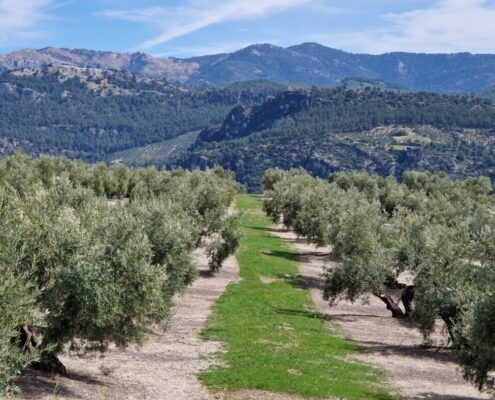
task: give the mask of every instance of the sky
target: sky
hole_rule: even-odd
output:
[[[351,52],[379,54],[394,51],[421,52],[449,52],[495,53],[495,0],[236,0],[0,0],[0,54],[23,48],[61,47],[130,52],[139,51],[158,56],[186,57],[234,51],[255,43],[268,43],[285,47],[305,42],[314,42]]]

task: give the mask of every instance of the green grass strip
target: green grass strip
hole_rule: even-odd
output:
[[[301,282],[290,276],[298,273],[298,253],[268,231],[273,224],[262,212],[262,200],[259,196],[241,195],[236,198],[237,209],[243,213],[242,223],[245,235],[237,254],[241,279],[239,283],[231,284],[217,302],[213,313],[203,334],[205,338],[219,340],[225,344],[226,352],[222,352],[217,356],[226,363],[224,367],[212,367],[202,375],[203,381],[214,390],[256,389],[312,397],[335,397],[349,399],[393,399],[384,386],[384,376],[381,371],[358,362],[351,361],[348,357],[363,350],[353,342],[342,338],[332,324],[324,320],[315,308],[308,291],[301,288]],[[274,282],[263,283],[259,277],[271,278]]]

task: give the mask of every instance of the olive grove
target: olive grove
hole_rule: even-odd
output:
[[[494,389],[495,353],[495,327],[493,317],[495,309],[495,201],[490,180],[482,176],[454,182],[446,175],[415,172],[406,172],[400,184],[393,178],[384,178],[359,172],[333,174],[328,180],[315,179],[303,170],[268,170],[263,179],[266,190],[265,210],[276,222],[282,217],[284,224],[309,241],[321,245],[332,245],[331,257],[337,266],[326,269],[323,295],[332,305],[340,299],[354,301],[372,296],[379,298],[390,311],[393,317],[414,319],[426,338],[432,333],[436,321],[442,320],[450,342],[464,368],[465,376],[480,388]]]
[[[237,217],[227,215],[227,210],[239,188],[230,173],[218,168],[202,172],[160,171],[153,169],[132,169],[119,165],[109,168],[102,164],[90,165],[61,158],[44,157],[35,159],[20,154],[0,160],[0,395],[12,395],[16,393],[15,379],[26,366],[62,373],[66,370],[56,355],[63,351],[78,355],[93,351],[105,351],[111,343],[121,347],[142,342],[149,324],[163,322],[169,314],[174,295],[193,281],[196,271],[191,258],[191,251],[206,241],[212,270],[217,270],[238,244],[239,229]]]

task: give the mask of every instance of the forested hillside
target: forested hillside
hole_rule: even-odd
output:
[[[0,154],[11,154],[19,149],[34,155],[46,154],[63,155],[88,161],[122,162],[133,165],[183,166],[190,169],[212,167],[218,164],[235,172],[237,179],[251,190],[259,190],[259,181],[265,169],[276,166],[286,168],[302,166],[317,176],[325,176],[336,171],[362,169],[383,175],[401,176],[408,169],[444,171],[455,177],[482,174],[495,177],[494,150],[495,107],[491,100],[480,97],[448,95],[406,91],[399,87],[375,80],[354,78],[333,89],[298,89],[267,81],[240,82],[222,89],[194,89],[181,87],[162,80],[156,80],[116,71],[66,66],[48,66],[40,69],[25,69],[4,73],[0,78]]]
[[[270,83],[253,83],[237,84],[227,88],[206,90],[185,89],[162,80],[154,80],[116,71],[64,66],[49,66],[41,69],[25,69],[3,74],[0,78],[0,150],[11,151],[16,147],[33,154],[61,154],[93,161],[102,159],[109,153],[174,138],[178,136],[222,121],[232,107],[238,104],[253,105],[261,102],[269,96],[280,92],[284,86]]]
[[[249,107],[239,106],[233,109],[220,127],[207,129],[201,132],[194,146],[178,163],[183,166],[193,168],[219,164],[236,172],[238,179],[253,190],[258,190],[260,178],[266,168],[277,166],[282,168],[303,167],[320,177],[336,171],[362,169],[380,174],[401,177],[405,170],[412,169],[435,171],[444,171],[455,177],[483,174],[491,177],[495,176],[494,134],[495,118],[495,105],[488,100],[471,97],[380,90],[370,87],[361,90],[333,89],[318,89],[284,92],[259,106]]]

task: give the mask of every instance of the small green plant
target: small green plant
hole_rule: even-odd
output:
[[[109,376],[113,374],[115,371],[115,367],[105,366],[107,365],[101,364],[98,368],[101,374],[105,376]]]

